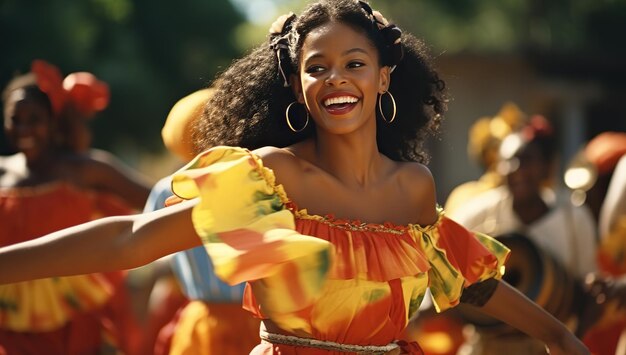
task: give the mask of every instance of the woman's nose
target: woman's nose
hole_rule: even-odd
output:
[[[347,82],[346,81],[344,74],[338,69],[332,69],[328,74],[328,75],[325,81],[325,84],[331,86],[336,86]]]

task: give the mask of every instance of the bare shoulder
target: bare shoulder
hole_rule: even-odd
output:
[[[433,192],[434,194],[435,188],[435,184],[433,176],[430,170],[425,165],[415,162],[401,162],[398,171],[400,181],[406,189],[406,190],[412,194],[417,194]]]
[[[277,182],[286,186],[291,190],[297,188],[297,184],[293,183],[298,181],[302,178],[303,162],[290,148],[280,148],[268,146],[254,150],[253,153],[260,157],[263,162],[263,165],[273,171]]]
[[[125,179],[135,181],[139,184],[148,186],[144,177],[136,171],[124,163],[118,158],[112,154],[102,150],[93,149],[88,152],[79,154],[69,154],[65,157],[65,161],[68,171],[72,171],[76,178],[80,179],[81,183],[86,186],[98,188],[108,186]]]
[[[90,149],[86,156],[90,160],[96,164],[104,164],[109,165],[116,164],[120,164],[120,160],[116,156],[109,152],[104,150],[98,149]]]
[[[278,166],[294,164],[297,160],[296,156],[289,150],[285,148],[280,148],[272,146],[268,146],[260,148],[253,151],[253,153],[261,158],[265,166],[272,168],[275,166]]]
[[[436,188],[433,176],[430,170],[425,165],[415,162],[404,162],[399,164],[398,175],[398,180],[401,185],[402,190],[406,192],[411,201],[412,205],[419,211],[418,223],[426,225],[434,223],[437,219],[436,204],[437,206],[436,195]]]
[[[72,170],[73,173],[78,173],[82,175],[86,174],[95,173],[95,174],[104,172],[110,166],[108,158],[99,152],[94,156],[91,151],[86,153],[69,153],[62,156],[61,163],[65,169]]]

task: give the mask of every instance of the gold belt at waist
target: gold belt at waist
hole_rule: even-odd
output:
[[[261,329],[260,334],[260,338],[263,340],[273,344],[279,344],[312,348],[332,351],[347,352],[351,352],[359,354],[366,354],[381,355],[400,347],[395,343],[391,343],[383,346],[369,345],[365,345],[343,344],[330,341],[324,341],[315,339],[271,333]]]

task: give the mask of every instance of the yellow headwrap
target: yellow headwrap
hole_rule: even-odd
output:
[[[486,170],[490,170],[498,161],[498,152],[501,141],[510,133],[520,127],[524,123],[526,116],[519,108],[518,106],[511,102],[507,102],[502,107],[498,113],[492,117],[483,117],[477,120],[472,126],[469,131],[468,150],[469,156],[483,166]]]
[[[203,113],[204,107],[213,93],[214,89],[209,88],[200,90],[190,94],[179,100],[172,108],[169,113],[161,132],[162,137],[164,144],[169,151],[174,153],[186,162],[190,160],[197,155],[194,148],[192,137],[193,124]]]

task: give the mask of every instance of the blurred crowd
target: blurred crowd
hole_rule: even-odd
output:
[[[513,103],[506,103],[496,115],[478,119],[469,132],[468,156],[483,168],[483,176],[454,188],[444,206],[447,215],[469,229],[498,237],[513,250],[504,279],[566,324],[597,354],[626,354],[626,208],[626,132],[603,132],[584,144],[561,175],[551,118],[525,112]],[[244,354],[257,344],[259,322],[240,309],[245,285],[228,286],[215,276],[205,250],[201,247],[184,251],[140,269],[0,285],[0,354]],[[154,211],[176,202],[170,191],[169,176],[154,184],[107,152],[92,149],[88,121],[106,108],[109,97],[108,86],[90,73],[73,73],[64,77],[55,66],[40,60],[34,61],[30,72],[11,80],[2,93],[6,137],[17,153],[0,157],[0,246],[9,245],[104,216]],[[431,320],[426,304],[405,336],[419,339],[427,354],[545,354],[544,345],[497,322],[476,315],[469,306],[458,307],[441,320]],[[208,88],[186,96],[172,107],[162,131],[163,144],[184,163],[196,156],[190,136],[195,120],[199,117],[212,92]]]
[[[482,167],[483,173],[477,180],[461,184],[451,192],[445,204],[446,213],[468,229],[494,236],[511,248],[512,254],[508,262],[504,279],[566,324],[596,354],[624,354],[626,350],[626,310],[622,307],[626,301],[625,265],[626,217],[626,132],[603,132],[584,144],[572,160],[565,163],[564,174],[560,174],[556,136],[550,120],[542,115],[524,113],[515,103],[507,102],[495,116],[479,118],[468,133],[468,156]],[[426,338],[427,354],[545,354],[543,345],[505,325],[479,315],[468,306],[460,305],[443,320],[431,325],[427,308],[415,321],[412,336]]]

